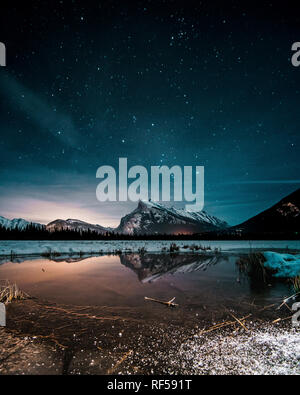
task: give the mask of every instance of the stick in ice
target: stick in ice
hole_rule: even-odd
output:
[[[175,303],[173,303],[175,299],[175,297],[168,301],[167,302],[159,300],[153,298],[145,297],[145,301],[146,300],[162,304],[167,305],[169,307],[178,307],[179,305]]]

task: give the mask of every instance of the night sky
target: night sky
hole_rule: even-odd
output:
[[[0,215],[10,218],[18,217],[46,223],[57,218],[76,218],[103,225],[117,225],[121,217],[135,207],[135,203],[101,203],[96,200],[96,169],[102,165],[117,166],[119,157],[127,157],[129,166],[174,165],[205,165],[205,210],[234,225],[256,214],[298,188],[300,183],[299,131],[300,121],[300,69],[291,65],[291,45],[300,39],[300,14],[288,0],[277,6],[272,1],[252,3],[251,7],[240,1],[207,2],[201,1],[119,1],[98,2],[78,1],[25,1],[23,7],[13,2],[1,2],[0,40],[7,47],[7,67],[0,67],[0,112],[1,116],[0,153]]]

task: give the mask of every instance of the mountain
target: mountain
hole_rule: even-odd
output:
[[[211,216],[204,212],[189,212],[182,210],[178,210],[174,208],[168,208],[160,204],[152,202],[144,202],[140,201],[137,208],[127,215],[121,218],[120,225],[114,229],[92,224],[76,219],[69,219],[65,220],[59,219],[53,221],[46,225],[46,229],[50,231],[66,229],[72,230],[93,231],[103,234],[109,232],[132,235],[158,233],[162,234],[206,232],[212,230],[217,230],[229,227],[225,222],[221,221],[215,217]]]
[[[92,224],[76,219],[68,219],[66,220],[58,219],[56,220],[51,222],[46,225],[46,229],[49,231],[60,230],[70,230],[91,231],[96,232],[100,234],[103,234],[108,232],[112,230],[111,228],[106,228],[96,224],[96,225]]]
[[[65,229],[97,232],[100,234],[104,234],[108,232],[128,235],[159,234],[187,234],[196,233],[215,232],[229,235],[233,233],[254,234],[273,234],[290,235],[300,231],[300,188],[286,197],[270,208],[264,211],[244,222],[234,227],[229,227],[227,223],[202,211],[198,212],[186,211],[182,209],[168,208],[156,202],[148,201],[139,201],[137,208],[130,213],[121,218],[120,225],[116,228],[110,228],[95,224],[91,224],[77,219],[70,219],[64,220],[60,219],[50,222],[47,226],[37,223],[32,223],[21,218],[10,219],[0,216],[0,226],[10,229],[25,229],[26,226],[31,225],[38,227],[45,228],[50,231]]]
[[[244,233],[287,233],[300,231],[300,188],[286,197],[270,208],[253,217],[239,225],[230,229],[238,230]]]
[[[33,226],[42,228],[44,225],[37,223],[27,221],[21,218],[17,218],[10,220],[4,217],[0,216],[0,225],[8,229],[18,229],[22,230],[24,229],[29,225],[33,225]]]
[[[197,212],[193,212],[172,208],[168,208],[158,203],[149,201],[139,201],[138,206],[136,209],[121,219],[120,224],[115,230],[117,233],[133,235],[134,234],[174,234],[195,233],[213,231],[224,229],[228,227],[227,223],[213,216],[211,216],[204,211]]]

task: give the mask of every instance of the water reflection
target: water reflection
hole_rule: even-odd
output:
[[[178,253],[174,254],[166,253],[132,253],[128,254],[112,255],[44,258],[39,257],[7,261],[0,265],[0,279],[7,279],[32,296],[61,303],[84,305],[96,305],[132,307],[140,307],[143,312],[146,307],[143,297],[147,296],[163,300],[168,300],[175,296],[179,304],[188,308],[222,306],[227,300],[229,305],[240,300],[251,302],[255,299],[257,303],[264,305],[273,303],[274,298],[279,299],[289,294],[289,284],[281,282],[262,284],[258,275],[245,267],[236,264],[242,255],[230,253]]]
[[[185,273],[191,273],[197,271],[205,271],[209,266],[216,265],[220,260],[225,258],[218,255],[181,254],[125,254],[120,256],[121,264],[133,270],[137,275],[140,281],[144,283],[149,282],[153,282],[166,275],[166,274]]]

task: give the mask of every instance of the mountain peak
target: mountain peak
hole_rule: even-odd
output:
[[[150,204],[148,203],[152,203],[148,200],[148,201],[143,200],[139,200],[138,202],[138,206],[137,208],[141,210],[146,209],[150,207]]]
[[[139,200],[137,209],[144,210],[155,208],[156,209],[166,209],[168,208],[159,203],[151,200],[151,199],[147,200]]]
[[[181,209],[177,209],[173,207],[169,208],[157,202],[151,201],[144,201],[140,200],[136,209],[122,218],[119,226],[115,231],[119,233],[130,234],[159,234],[198,233],[222,229],[228,227],[226,223],[213,216],[211,216],[204,211],[199,212],[187,211]]]

